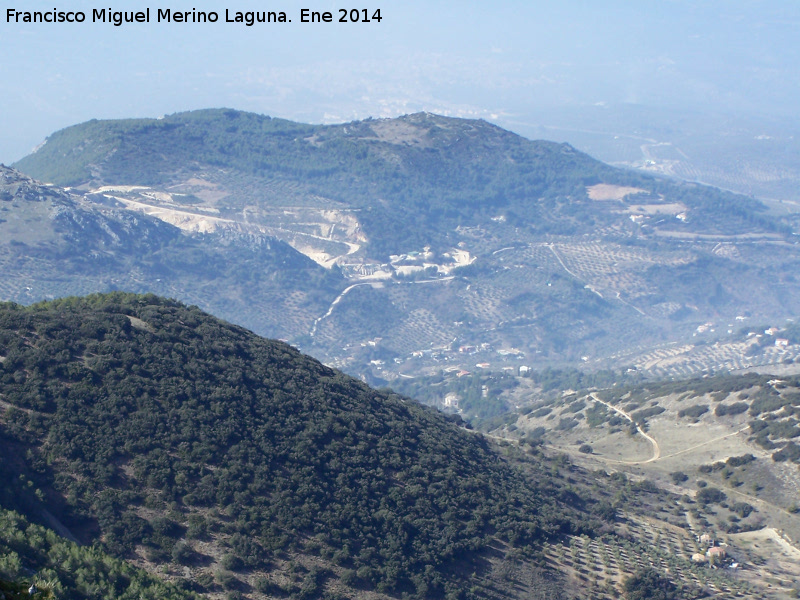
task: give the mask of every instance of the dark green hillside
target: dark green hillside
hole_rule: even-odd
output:
[[[249,113],[219,109],[174,114],[160,119],[92,121],[56,132],[38,151],[14,165],[40,179],[61,185],[110,184],[162,186],[186,180],[191,175],[222,170],[271,184],[290,182],[292,191],[308,198],[322,197],[361,211],[359,216],[376,257],[428,246],[452,246],[455,227],[480,225],[499,215],[535,234],[584,234],[619,220],[612,211],[587,199],[586,187],[600,182],[645,189],[644,202],[681,202],[695,211],[689,230],[732,233],[753,229],[780,230],[780,225],[761,215],[764,207],[757,202],[725,192],[694,185],[685,185],[611,168],[564,144],[528,140],[483,121],[456,119],[421,113],[390,120],[371,120],[331,126],[306,125]],[[263,192],[252,197],[256,203],[285,202],[283,194],[270,201]],[[243,203],[242,188],[226,201]]]
[[[109,121],[94,120],[56,132],[41,149],[19,162],[29,173],[37,172],[36,177],[63,186],[79,185],[93,179],[92,166],[103,166],[103,180],[107,183],[137,180],[146,185],[167,182],[176,170],[191,169],[193,165],[208,163],[231,167],[251,172],[287,172],[291,170],[306,174],[323,173],[335,166],[319,160],[297,162],[305,153],[287,151],[304,146],[292,143],[313,134],[317,127],[230,110],[203,110],[172,115],[162,119],[128,119]],[[148,139],[152,146],[145,148]]]
[[[0,595],[7,600],[30,599],[28,591],[32,583],[38,592],[33,596],[38,600],[65,598],[80,600],[162,600],[197,599],[198,595],[180,589],[108,555],[97,548],[81,547],[60,537],[53,531],[32,523],[16,512],[0,509]]]
[[[4,492],[3,504],[16,502],[34,514],[46,505],[83,541],[102,540],[104,547],[121,556],[144,555],[150,563],[221,564],[228,571],[269,571],[271,561],[292,552],[317,553],[348,584],[434,596],[459,589],[489,545],[498,539],[529,552],[548,537],[580,528],[580,521],[557,502],[560,491],[547,475],[532,484],[504,465],[480,437],[447,421],[442,415],[390,393],[378,392],[301,354],[287,345],[261,338],[173,301],[119,293],[56,301],[27,307],[5,303],[0,310],[0,397],[4,408],[0,422],[0,444],[13,451],[2,455],[0,467],[25,472],[32,483]],[[230,558],[208,554],[208,539]],[[239,586],[229,578],[218,585]]]

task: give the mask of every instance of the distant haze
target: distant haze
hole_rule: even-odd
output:
[[[4,85],[0,100],[0,162],[10,163],[22,157],[53,131],[88,119],[157,116],[195,108],[224,106],[309,122],[337,122],[369,117],[385,117],[423,110],[456,116],[481,117],[530,136],[530,124],[547,125],[552,111],[593,106],[640,105],[658,117],[661,110],[723,113],[734,117],[794,118],[800,93],[800,3],[795,1],[725,0],[667,0],[651,2],[567,0],[563,2],[501,3],[408,1],[381,3],[381,23],[300,24],[300,4],[287,0],[265,8],[285,11],[292,24],[123,24],[14,24],[0,14],[0,76]],[[224,14],[227,3],[199,0],[190,7]],[[76,0],[57,9],[90,11],[98,4]],[[318,1],[301,7],[337,12],[338,4]],[[25,10],[53,11],[53,3],[25,2]],[[127,1],[111,7],[115,10],[143,10],[143,3]],[[265,10],[264,4],[244,0],[234,10]],[[167,5],[151,4],[152,11]]]

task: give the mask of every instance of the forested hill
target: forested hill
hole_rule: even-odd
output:
[[[224,589],[253,592],[321,597],[323,589],[375,588],[384,592],[407,592],[423,597],[457,592],[469,598],[467,582],[479,587],[479,560],[490,548],[515,547],[531,556],[542,541],[562,532],[583,530],[585,520],[558,498],[579,499],[559,486],[544,467],[538,480],[524,479],[493,452],[482,438],[431,410],[391,393],[376,391],[305,356],[283,343],[267,340],[180,303],[151,296],[114,293],[31,305],[0,304],[0,466],[5,480],[16,482],[0,490],[1,504],[40,520],[45,508],[81,542],[100,542],[108,551],[146,565],[183,564],[191,574],[185,584],[202,592]],[[302,564],[299,557],[314,556],[315,566],[304,578]],[[282,574],[287,563],[296,579],[285,579]]]
[[[231,211],[291,205],[338,207],[356,211],[373,256],[383,257],[429,246],[445,248],[458,244],[457,227],[485,226],[493,218],[503,218],[535,234],[587,233],[620,220],[618,215],[588,198],[587,187],[598,184],[631,186],[649,202],[680,203],[692,211],[694,227],[727,233],[780,228],[778,223],[763,217],[761,203],[711,188],[676,183],[610,167],[564,144],[528,140],[484,121],[455,119],[422,112],[393,119],[368,120],[338,125],[308,125],[235,110],[213,109],[174,114],[160,119],[94,120],[56,132],[35,152],[14,166],[44,181],[71,186],[142,185],[164,190],[199,181],[211,182],[228,195],[218,208]]]

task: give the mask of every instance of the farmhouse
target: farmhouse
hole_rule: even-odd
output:
[[[446,394],[444,401],[444,407],[453,407],[457,408],[460,400],[459,396],[455,393],[450,393]]]
[[[699,542],[703,545],[708,546],[712,546],[716,543],[714,539],[711,535],[707,533],[703,533],[698,539]]]

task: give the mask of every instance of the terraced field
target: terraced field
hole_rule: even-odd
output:
[[[622,581],[648,567],[670,575],[672,580],[711,598],[744,598],[758,600],[774,600],[793,597],[797,567],[791,563],[797,560],[796,551],[786,550],[771,537],[754,533],[726,536],[716,540],[727,553],[737,557],[737,569],[723,572],[692,561],[692,556],[698,553],[704,554],[708,547],[698,541],[703,532],[693,530],[687,523],[685,528],[670,525],[658,520],[635,516],[623,518],[623,527],[635,542],[628,542],[607,536],[592,539],[587,536],[570,537],[566,542],[550,545],[545,550],[546,561],[589,590],[592,598],[615,600],[620,597]],[[783,553],[770,570],[763,568],[765,557],[774,556],[776,551]]]
[[[626,513],[626,526],[632,531],[632,539],[646,540],[636,547],[619,548],[614,540],[574,539],[548,550],[548,559],[569,569],[572,577],[594,587],[598,598],[614,598],[621,580],[646,565],[670,572],[689,585],[710,590],[714,597],[771,598],[794,597],[800,562],[800,517],[797,513],[797,500],[800,496],[800,449],[795,442],[800,435],[800,379],[751,374],[743,377],[723,376],[715,378],[621,386],[586,394],[567,394],[548,400],[539,399],[522,411],[516,422],[496,430],[495,435],[524,442],[534,435],[550,449],[565,452],[585,469],[623,473],[637,481],[651,481],[675,494],[674,508],[654,520]],[[699,548],[700,535],[711,532],[725,548],[730,562],[738,565],[733,577],[718,577],[718,572],[691,560]],[[648,437],[634,432],[634,422]]]

